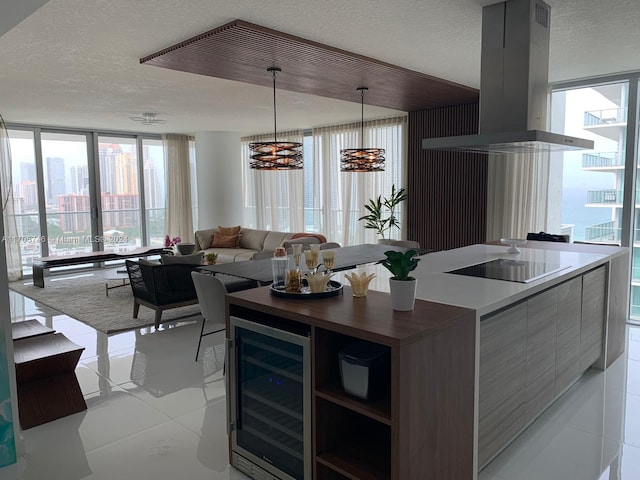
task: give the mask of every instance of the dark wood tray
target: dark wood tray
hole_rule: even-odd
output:
[[[307,283],[303,278],[302,283],[302,288],[300,292],[292,293],[283,290],[275,289],[271,284],[271,294],[278,297],[296,299],[317,299],[337,296],[343,294],[343,285],[337,281],[330,280],[325,291],[318,293],[311,293]]]

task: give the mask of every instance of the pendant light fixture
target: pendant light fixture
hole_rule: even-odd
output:
[[[366,87],[359,87],[357,90],[361,92],[361,122],[360,143],[361,147],[357,149],[342,149],[340,153],[341,157],[341,171],[346,172],[372,172],[385,170],[385,150],[378,148],[364,148],[364,93],[369,89]]]
[[[276,101],[276,74],[282,70],[276,67],[267,68],[267,71],[271,72],[273,77],[273,98],[274,130],[274,142],[255,142],[249,144],[251,154],[250,168],[262,170],[293,170],[302,169],[302,144],[295,142],[277,142]]]

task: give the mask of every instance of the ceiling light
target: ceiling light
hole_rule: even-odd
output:
[[[166,120],[157,119],[155,113],[142,113],[142,116],[137,116],[129,117],[130,120],[142,123],[143,125],[147,125],[162,124],[166,123]]]
[[[250,168],[264,170],[293,170],[302,169],[302,144],[295,142],[277,142],[276,102],[276,74],[282,70],[276,67],[272,67],[267,69],[273,75],[273,99],[274,131],[274,142],[255,142],[249,144],[251,154]]]
[[[366,172],[385,171],[385,163],[385,150],[378,148],[364,148],[364,115],[363,111],[364,99],[364,93],[369,89],[365,87],[359,87],[357,90],[361,92],[361,122],[360,143],[361,147],[357,149],[343,149],[340,151],[341,159],[341,171],[356,172]]]

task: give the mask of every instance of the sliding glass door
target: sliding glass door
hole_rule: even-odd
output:
[[[569,135],[594,140],[594,150],[586,152],[581,151],[560,153],[563,169],[561,192],[561,233],[572,235],[570,240],[600,243],[621,243],[621,227],[624,187],[625,143],[627,123],[627,103],[628,81],[553,92],[553,130]]]
[[[632,322],[640,322],[640,185],[637,173],[639,168],[637,148],[639,131],[638,118],[638,74],[630,74],[606,81],[577,84],[555,90],[552,96],[552,129],[557,132],[594,140],[594,150],[586,152],[553,153],[562,163],[562,179],[550,195],[549,207],[552,219],[556,208],[557,228],[566,234],[570,234],[572,241],[630,246],[631,250],[631,277],[629,315]]]
[[[99,136],[98,141],[98,157],[100,180],[100,194],[102,237],[105,251],[114,252],[121,252],[137,248],[142,246],[140,187],[139,182],[139,167],[136,138],[130,138]]]
[[[9,130],[10,145],[12,158],[12,176],[14,203],[14,211],[18,235],[17,239],[11,241],[18,243],[22,260],[22,267],[23,273],[30,274],[32,270],[32,259],[42,256],[42,242],[39,211],[39,193],[37,177],[36,154],[34,134],[32,131]]]
[[[96,233],[92,228],[91,217],[89,171],[87,135],[83,134],[57,133],[42,132],[41,136],[42,152],[42,164],[46,221],[46,230],[45,235],[48,245],[49,255],[69,255],[93,251],[93,239]]]
[[[8,128],[12,157],[13,194],[18,236],[16,240],[22,259],[23,275],[32,275],[32,259],[47,255],[66,255],[94,251],[126,251],[145,245],[161,245],[164,239],[165,199],[165,167],[164,152],[161,139],[138,135],[113,135],[84,131],[18,126]]]

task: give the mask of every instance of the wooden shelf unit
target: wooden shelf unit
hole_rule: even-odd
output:
[[[389,294],[371,291],[366,298],[355,299],[350,295],[303,301],[272,297],[267,287],[227,295],[227,322],[230,315],[266,323],[299,324],[302,330],[310,329],[312,352],[312,382],[313,478],[317,480],[389,480],[472,479],[474,474],[474,407],[476,316],[473,310],[417,300],[412,312],[393,312]],[[345,393],[340,380],[338,352],[343,348],[364,339],[390,348],[391,373],[389,383],[378,397],[366,402]]]

